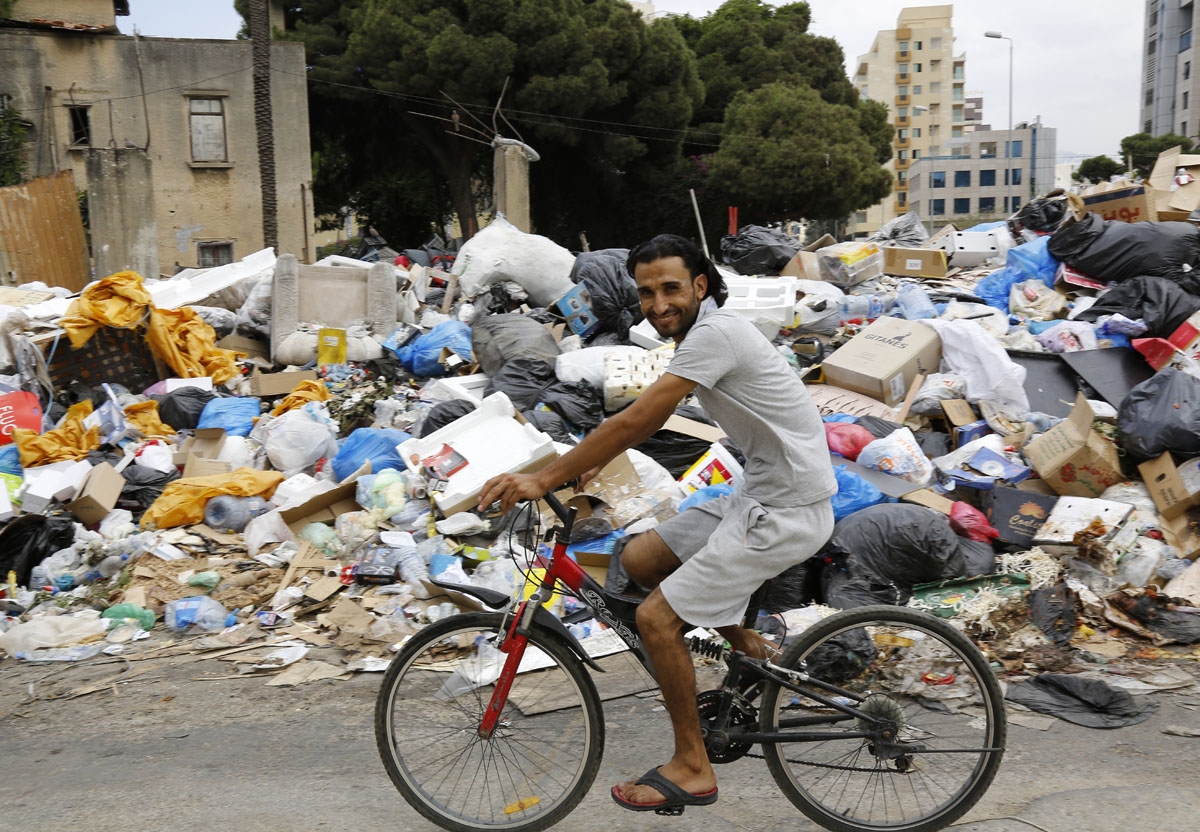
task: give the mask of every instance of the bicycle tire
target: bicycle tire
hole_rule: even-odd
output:
[[[495,830],[506,832],[536,832],[560,821],[579,803],[595,780],[604,747],[604,727],[600,698],[582,662],[559,637],[540,628],[531,632],[522,668],[538,659],[538,650],[550,662],[546,668],[519,672],[493,737],[484,740],[476,734],[493,685],[471,686],[469,670],[497,673],[506,654],[487,652],[480,644],[494,645],[503,617],[500,613],[465,613],[431,624],[409,639],[389,665],[376,700],[375,727],[377,746],[390,779],[410,806],[433,823],[452,832]],[[429,669],[432,662],[444,662],[448,641],[475,646],[453,671]],[[536,713],[552,693],[567,705]]]
[[[932,832],[950,825],[973,807],[991,785],[1001,762],[1006,736],[1005,706],[999,685],[986,660],[972,642],[945,621],[918,611],[884,605],[845,610],[810,627],[787,649],[777,664],[861,695],[873,694],[857,707],[896,725],[902,742],[923,743],[928,752],[886,760],[874,752],[881,747],[861,738],[832,739],[806,743],[768,743],[763,746],[769,770],[784,795],[812,821],[835,832],[876,832],[880,830]],[[769,681],[761,699],[760,722],[763,732],[779,731],[783,717],[837,712]],[[867,720],[853,719],[802,730],[835,731],[865,730],[871,724]]]

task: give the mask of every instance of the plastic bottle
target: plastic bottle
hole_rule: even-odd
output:
[[[218,631],[237,623],[236,614],[230,612],[219,602],[208,596],[201,595],[182,598],[167,604],[164,614],[164,622],[170,630],[185,631],[194,625],[208,631]]]
[[[239,497],[227,495],[220,495],[209,500],[205,507],[204,516],[206,525],[216,530],[226,530],[240,533],[252,519],[272,509],[272,504],[260,497]]]
[[[124,567],[128,559],[128,555],[110,555],[102,560],[97,566],[97,570],[102,578],[109,578],[119,573]]]
[[[852,320],[860,319],[861,320],[878,318],[884,311],[883,299],[873,294],[865,294],[861,295],[845,295],[839,303],[839,319],[842,323]]]
[[[937,317],[937,311],[924,289],[916,284],[909,283],[902,286],[899,290],[896,302],[904,318],[910,321]]]

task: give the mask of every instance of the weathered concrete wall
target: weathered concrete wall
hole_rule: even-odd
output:
[[[497,211],[504,214],[507,220],[520,230],[528,233],[532,230],[530,212],[529,179],[529,160],[524,149],[518,146],[497,146],[494,151],[494,197]]]
[[[21,21],[45,20],[60,21],[91,26],[115,26],[114,6],[111,0],[17,0],[10,15],[11,19]]]
[[[159,274],[159,254],[153,179],[150,159],[144,151],[136,148],[91,148],[86,155],[89,212],[95,272],[100,278],[123,270],[133,270],[141,275],[153,277]]]
[[[261,196],[254,117],[250,42],[230,40],[183,40],[0,29],[0,94],[12,95],[12,102],[34,126],[27,151],[31,172],[40,175],[71,167],[81,188],[87,187],[87,155],[90,148],[142,148],[150,162],[160,269],[163,274],[198,265],[198,244],[212,242],[231,243],[235,259],[263,248]],[[272,43],[276,170],[280,252],[294,253],[302,263],[313,260],[311,183],[312,179],[304,55],[301,43]],[[189,99],[210,96],[222,101],[227,159],[223,162],[199,162],[192,158]],[[89,107],[90,141],[88,145],[71,144],[71,107]]]

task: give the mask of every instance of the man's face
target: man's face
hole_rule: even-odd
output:
[[[675,339],[678,343],[696,321],[702,301],[707,296],[707,275],[700,274],[693,279],[680,256],[671,256],[658,259],[649,263],[636,264],[634,276],[637,284],[641,309],[644,315],[661,337]]]

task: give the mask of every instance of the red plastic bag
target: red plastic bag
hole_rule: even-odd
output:
[[[953,502],[950,517],[950,525],[954,532],[960,536],[976,542],[988,543],[999,537],[999,531],[989,524],[984,514],[974,507],[962,501]]]
[[[29,392],[19,391],[0,395],[0,445],[12,443],[12,433],[14,429],[28,429],[40,434],[42,430],[42,410],[37,396]]]
[[[866,445],[875,440],[875,436],[864,428],[858,425],[847,423],[832,423],[828,422],[824,424],[827,441],[830,451],[852,461],[856,461],[860,452]]]

